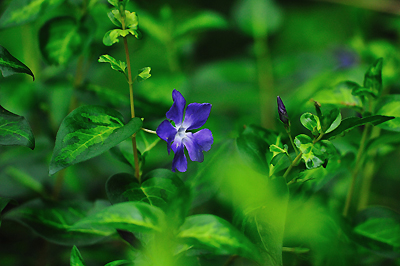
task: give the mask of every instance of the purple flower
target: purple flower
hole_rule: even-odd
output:
[[[278,112],[280,119],[285,125],[289,125],[289,119],[285,106],[282,101],[280,97],[281,96],[277,96]]]
[[[172,164],[172,172],[176,169],[181,172],[185,172],[187,169],[187,160],[184,151],[185,146],[187,150],[190,158],[193,161],[203,162],[204,158],[203,151],[207,151],[210,150],[213,140],[212,132],[208,129],[203,129],[195,133],[189,132],[187,130],[197,129],[203,126],[209,117],[212,105],[208,103],[198,104],[200,103],[192,103],[187,106],[184,120],[183,118],[185,109],[186,101],[180,92],[174,89],[172,93],[172,97],[174,102],[171,108],[166,114],[167,119],[162,122],[158,127],[156,131],[158,136],[162,139],[167,142],[168,155],[170,153],[171,147],[175,154]],[[173,126],[169,120],[172,120],[176,126]]]

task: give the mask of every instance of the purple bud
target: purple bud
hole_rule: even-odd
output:
[[[285,106],[282,101],[280,97],[281,96],[277,96],[278,112],[280,119],[285,125],[289,125],[289,118],[287,114],[287,112]]]

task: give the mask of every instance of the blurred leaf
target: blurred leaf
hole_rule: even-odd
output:
[[[114,44],[119,42],[119,37],[125,37],[130,34],[131,34],[137,38],[138,39],[142,38],[141,37],[141,35],[139,31],[130,29],[124,29],[126,30],[118,29],[114,29],[105,33],[104,37],[103,38],[103,44],[107,46],[110,46]]]
[[[114,261],[106,264],[105,266],[117,266],[125,264],[130,263],[130,261],[124,260],[116,260],[118,261]]]
[[[70,261],[70,266],[85,266],[85,264],[81,255],[77,247],[74,245],[71,252]]]
[[[375,109],[376,110],[376,114],[388,116],[392,116],[395,118],[391,120],[381,124],[378,126],[381,128],[392,131],[400,131],[400,94],[395,94],[393,95],[386,95],[379,99]]]
[[[355,225],[353,229],[353,233],[357,240],[357,243],[367,248],[383,255],[392,257],[393,256],[397,257],[400,256],[400,214],[388,208],[380,206],[373,206],[363,210],[356,215],[355,220]]]
[[[1,214],[2,210],[7,206],[7,204],[11,203],[9,202],[14,200],[8,198],[0,197],[0,226],[1,224]],[[15,205],[15,202],[14,203]]]
[[[16,221],[28,227],[48,241],[62,245],[89,245],[99,241],[113,232],[103,232],[97,231],[79,232],[71,231],[71,226],[76,222],[89,214],[105,207],[107,203],[103,201],[98,201],[94,204],[89,202],[80,200],[76,201],[50,202],[39,199],[35,199],[13,209],[5,214],[2,218]]]
[[[268,34],[273,32],[277,30],[281,23],[282,19],[282,13],[279,7],[275,4],[273,0],[240,0],[237,5],[234,11],[234,16],[238,24],[242,31],[251,36],[255,38],[264,37],[268,36]]]
[[[14,74],[21,73],[25,73],[32,76],[34,81],[34,75],[30,69],[24,64],[10,54],[5,48],[0,45],[0,70],[4,78]]]
[[[13,0],[8,6],[0,19],[0,28],[3,28],[15,26],[31,22],[37,19],[40,15],[45,13],[49,11],[53,8],[57,6],[65,0]]]
[[[137,80],[139,82],[141,82],[151,77],[150,70],[151,72],[151,68],[150,67],[146,67],[144,68],[143,68],[138,71]]]
[[[354,89],[353,87],[352,95],[357,96],[364,96],[366,97],[371,96],[375,98],[376,98],[379,96],[372,91],[368,88],[359,87],[355,87]]]
[[[246,127],[237,139],[237,145],[240,155],[256,170],[265,175],[268,175],[269,169],[269,165],[267,159],[267,153],[269,153],[269,146],[275,143],[277,138],[276,134],[271,131],[265,129],[254,125],[251,125]],[[272,156],[272,154],[269,155]]]
[[[113,109],[99,106],[81,106],[70,113],[63,121],[57,134],[55,146],[50,165],[49,173],[51,175],[62,169],[74,164],[84,161],[97,156],[115,146],[119,143],[131,136],[141,128],[142,122],[140,118],[133,118],[124,126],[122,115]]]
[[[74,18],[70,17],[56,17],[46,22],[41,28],[39,32],[39,43],[41,52],[43,56],[50,64],[61,65],[67,64],[68,62],[81,53],[84,41],[86,37],[86,33],[76,22]]]
[[[307,112],[308,113],[303,113],[301,117],[300,116],[300,120],[303,126],[309,130],[310,130],[313,135],[318,135],[321,131],[321,124],[319,119],[318,116],[315,115],[311,113]]]
[[[182,36],[192,31],[200,30],[213,29],[219,29],[226,28],[228,25],[227,21],[221,16],[217,13],[209,11],[204,11],[200,13],[177,25],[174,32],[175,37]]]
[[[311,169],[316,168],[320,166],[324,163],[326,159],[328,159],[336,154],[336,150],[333,145],[328,141],[321,141],[313,144],[313,140],[309,136],[302,134],[295,137],[294,143],[297,147],[302,153],[302,158],[304,161],[307,169]]]
[[[375,126],[387,121],[393,119],[394,117],[378,115],[374,115],[374,116],[365,117],[365,118],[354,117],[350,117],[343,120],[342,121],[340,125],[334,130],[328,133],[323,136],[323,139],[331,139],[342,133],[349,131],[354,128],[358,126],[364,125],[368,123],[375,125]]]
[[[364,82],[364,88],[369,89],[374,97],[376,98],[380,95],[382,88],[382,72],[383,58],[378,58],[374,63],[368,70],[365,75]]]
[[[105,234],[109,234],[118,229],[126,230],[132,232],[143,232],[162,231],[165,221],[165,215],[162,210],[154,206],[152,206],[146,203],[136,202],[125,202],[121,203],[118,203],[86,217],[75,223],[70,229],[75,232],[90,233],[98,232]]]
[[[125,70],[126,72],[126,63],[119,60],[114,59],[112,56],[106,55],[101,55],[99,59],[98,58],[98,62],[105,62],[110,63],[112,69],[117,70],[117,71],[126,75]]]
[[[332,104],[341,107],[345,106],[346,107],[362,107],[362,102],[359,97],[354,96],[352,93],[353,89],[361,87],[361,86],[354,82],[349,81],[345,81],[337,84],[335,86],[317,91],[313,98],[316,101],[322,104]]]
[[[143,11],[140,14],[140,25],[141,29],[144,29],[147,33],[147,34],[151,36],[162,43],[167,43],[167,42],[169,38],[169,32],[165,29],[165,25],[159,21],[151,15]]]
[[[194,215],[187,218],[185,222],[181,227],[177,235],[178,239],[191,246],[191,249],[200,249],[215,255],[237,255],[255,260],[260,260],[260,255],[258,251],[255,247],[244,235],[228,222],[225,220],[216,216],[208,214],[201,214],[199,215]]]
[[[0,107],[0,145],[19,145],[28,147],[33,150],[35,147],[35,141],[33,133],[27,120],[23,117],[12,113],[8,111],[1,106]]]

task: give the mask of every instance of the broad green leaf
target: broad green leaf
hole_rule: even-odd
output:
[[[74,164],[84,161],[97,156],[115,146],[135,133],[141,128],[142,122],[140,118],[133,118],[124,126],[122,115],[113,109],[100,106],[81,106],[70,113],[63,121],[57,134],[55,146],[50,164],[49,174],[51,175],[62,169]]]
[[[71,252],[70,261],[70,266],[85,266],[85,264],[80,252],[79,252],[78,248],[74,245]]]
[[[13,0],[8,6],[2,15],[0,19],[0,28],[3,28],[15,26],[31,22],[37,19],[40,15],[45,13],[49,11],[57,6],[65,0]]]
[[[192,31],[200,30],[213,29],[222,29],[227,27],[228,25],[227,21],[220,15],[214,12],[208,11],[204,11],[194,16],[187,20],[177,25],[174,32],[175,37],[182,36]]]
[[[189,216],[180,228],[177,235],[177,239],[188,245],[195,250],[203,250],[215,255],[237,255],[255,260],[259,259],[260,255],[256,247],[251,243],[249,239],[227,221],[214,215],[206,214],[202,214],[198,215]]]
[[[112,57],[108,55],[101,55],[99,59],[98,58],[98,62],[103,62],[110,63],[112,69],[116,70],[121,73],[126,74],[126,67],[127,67],[126,63],[119,60],[117,60]]]
[[[75,232],[90,233],[94,233],[96,232],[106,234],[113,232],[117,229],[126,230],[132,232],[152,232],[156,231],[160,232],[163,230],[165,223],[165,215],[162,210],[154,206],[152,206],[146,203],[136,202],[124,202],[116,204],[84,218],[79,221],[72,226],[71,230]]]
[[[19,145],[28,147],[33,150],[35,147],[35,140],[31,129],[27,120],[23,117],[12,113],[8,111],[1,106],[0,107],[0,145]]]
[[[46,22],[41,28],[39,34],[39,43],[41,52],[43,56],[50,64],[61,65],[67,64],[73,57],[78,55],[83,48],[83,44],[86,38],[85,32],[72,17],[57,17]]]
[[[137,80],[139,82],[143,81],[151,77],[150,70],[151,72],[151,68],[150,67],[146,67],[144,68],[143,68],[138,71]]]
[[[303,126],[309,130],[310,130],[313,135],[319,135],[317,134],[321,133],[321,126],[320,119],[315,115],[311,113],[307,112],[308,113],[303,113],[301,117],[300,116],[300,120]]]
[[[334,108],[328,113],[323,115],[322,118],[321,125],[322,123],[322,132],[327,133],[331,132],[332,131],[337,128],[340,125],[342,118],[341,114],[339,110],[340,109]]]
[[[123,30],[121,29],[114,29],[107,32],[106,33],[103,38],[103,44],[107,46],[110,46],[114,44],[119,42],[119,39],[118,39],[120,36],[125,37],[130,34],[131,34],[137,38],[138,39],[142,38],[141,37],[141,35],[139,31],[130,29]]]
[[[382,71],[383,59],[379,57],[374,63],[368,70],[365,75],[364,82],[364,88],[369,89],[374,97],[376,98],[380,95],[382,88]]]
[[[331,139],[342,133],[349,131],[354,128],[358,126],[364,125],[368,123],[375,125],[375,126],[387,121],[388,121],[395,118],[394,117],[379,115],[373,115],[375,116],[364,117],[366,118],[352,117],[347,118],[343,120],[342,120],[341,124],[334,130],[328,133],[323,136],[323,139]]]
[[[30,69],[24,64],[10,54],[5,48],[0,45],[0,70],[4,78],[5,77],[19,73],[25,73],[32,76],[34,81],[34,75]]]
[[[320,143],[316,143],[314,144],[312,139],[308,136],[303,134],[299,134],[301,135],[296,136],[294,142],[296,146],[302,153],[302,159],[304,160],[305,164],[308,169],[316,168],[322,165],[326,159],[326,155],[324,154],[326,150]]]
[[[238,3],[234,11],[234,16],[241,30],[247,34],[255,38],[264,37],[268,36],[268,33],[271,33],[277,30],[282,20],[282,14],[280,8],[275,4],[273,0],[242,0],[238,2]]]
[[[313,99],[323,105],[326,104],[330,104],[341,107],[355,107],[362,108],[362,102],[360,98],[352,94],[353,89],[361,87],[361,86],[354,82],[348,81],[338,83],[338,84],[332,87],[324,89],[317,91],[315,95],[313,95]]]
[[[400,94],[396,94],[392,95],[387,95],[379,99],[379,100],[376,107],[376,114],[388,116],[392,116],[395,118],[379,125],[379,127],[385,129],[385,130],[396,131],[400,131]]]
[[[102,232],[98,231],[82,232],[71,231],[71,227],[73,224],[89,214],[97,211],[107,206],[107,203],[103,201],[99,201],[95,203],[86,202],[81,200],[77,201],[52,202],[39,199],[35,199],[13,209],[5,214],[2,218],[16,221],[28,227],[47,240],[62,245],[87,245],[95,243],[114,232]]]
[[[124,260],[118,260],[116,261],[110,262],[105,265],[106,266],[117,266],[129,263],[131,263],[130,261]]]
[[[114,9],[110,11],[107,14],[111,22],[116,26],[120,28],[122,28],[122,25],[120,19],[118,19],[116,17],[117,14],[119,18],[120,18],[119,11]]]
[[[376,252],[383,253],[390,256],[400,256],[400,214],[388,208],[380,206],[373,206],[366,209],[357,214],[355,218],[355,225],[352,232],[357,240],[357,243]]]
[[[269,147],[271,144],[275,144],[277,138],[276,134],[271,131],[265,129],[254,125],[249,125],[251,126],[247,126],[237,139],[237,145],[240,155],[255,169],[264,175],[268,175],[269,167],[267,157],[272,157],[272,153],[269,152]]]

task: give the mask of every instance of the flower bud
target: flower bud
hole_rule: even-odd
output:
[[[287,127],[289,124],[289,118],[287,114],[287,112],[285,106],[282,101],[280,97],[281,96],[277,96],[278,112],[280,119]]]

